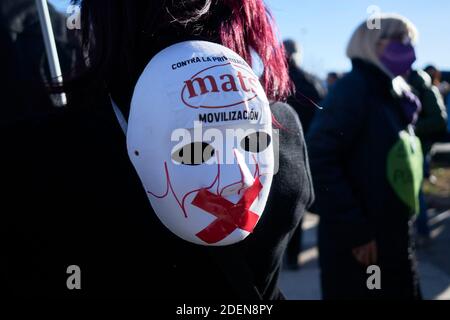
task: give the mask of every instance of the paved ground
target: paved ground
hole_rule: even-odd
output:
[[[419,265],[419,269],[423,294],[425,299],[450,300],[450,210],[430,210],[429,214],[430,218],[430,225],[432,229],[432,242],[418,250]],[[288,271],[283,271],[280,280],[282,289],[287,298],[293,300],[317,300],[321,298],[320,290],[318,260],[318,253],[316,245],[316,235],[318,219],[317,216],[308,215],[305,221],[304,244],[305,250],[299,257],[303,265],[301,270],[296,272]]]

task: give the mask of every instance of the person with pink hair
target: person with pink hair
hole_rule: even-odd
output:
[[[283,46],[277,39],[273,20],[262,0],[139,0],[135,1],[117,0],[98,1],[81,0],[82,43],[87,68],[77,71],[77,76],[64,84],[63,90],[68,94],[69,105],[52,116],[38,122],[17,124],[7,132],[14,139],[5,142],[4,148],[9,151],[5,159],[4,183],[10,186],[6,198],[15,206],[5,224],[11,245],[6,251],[6,291],[18,296],[41,295],[64,297],[145,297],[182,300],[282,299],[283,295],[278,287],[278,279],[285,248],[301,217],[314,198],[301,123],[292,108],[283,102],[290,93],[291,88]],[[239,65],[247,70],[246,79],[239,73],[242,87],[249,92],[256,86],[265,92],[267,108],[273,125],[274,148],[279,164],[278,174],[274,175],[264,212],[256,226],[246,238],[236,243],[219,247],[198,245],[184,240],[169,231],[158,218],[149,202],[149,191],[153,197],[161,196],[158,189],[144,190],[127,152],[127,144],[120,125],[125,129],[137,83],[150,61],[168,48],[187,41],[209,42],[214,49],[219,45],[231,50],[242,58]],[[216,77],[186,81],[192,96],[215,91],[215,85],[232,92],[239,82],[224,84]],[[231,233],[249,221],[230,222],[240,204],[250,211],[250,205],[243,196],[242,201],[226,204],[231,209],[220,213]],[[68,290],[66,269],[75,263],[81,271],[81,290]],[[212,208],[208,199],[224,199],[203,189],[197,198],[203,208]],[[169,97],[166,106],[156,105],[155,101],[144,101],[144,108],[170,107]],[[168,195],[177,194],[177,185],[167,184]],[[26,281],[21,281],[25,265],[29,268]],[[262,68],[253,72],[248,66],[257,66],[257,59]],[[203,87],[201,82],[209,79],[212,88]],[[251,200],[258,197],[253,185]],[[28,201],[22,200],[25,184]],[[225,179],[224,172],[219,172],[216,179]],[[157,74],[148,83],[160,81]],[[137,149],[131,156],[139,157],[141,153]],[[161,119],[169,122],[181,119]],[[251,99],[242,102],[246,107]]]

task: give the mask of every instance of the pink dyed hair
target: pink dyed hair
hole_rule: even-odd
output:
[[[262,84],[269,99],[273,101],[282,101],[286,99],[292,91],[292,84],[289,77],[288,66],[284,49],[283,44],[278,41],[274,19],[262,0],[222,0],[225,5],[229,7],[232,13],[230,19],[221,22],[219,33],[222,44],[228,47],[240,55],[251,64],[252,59],[250,52],[251,47],[258,54],[262,61],[264,67],[264,71],[262,77]]]
[[[282,43],[277,39],[275,21],[262,0],[138,0],[130,1],[106,0],[102,1],[92,0],[81,0],[82,15],[83,45],[89,56],[89,66],[87,71],[70,83],[66,86],[83,90],[87,87],[97,88],[99,84],[106,83],[111,93],[123,99],[122,104],[129,104],[135,83],[148,62],[149,57],[153,56],[163,48],[183,39],[191,39],[196,36],[222,43],[243,57],[251,65],[251,48],[261,57],[264,70],[261,81],[270,101],[283,101],[289,96],[293,89],[288,73],[288,66]],[[85,79],[90,85],[86,86]]]

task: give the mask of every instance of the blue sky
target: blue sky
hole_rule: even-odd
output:
[[[345,48],[350,37],[357,25],[368,18],[367,8],[372,5],[378,6],[383,12],[394,12],[408,17],[419,29],[420,37],[417,49],[418,55],[417,67],[424,67],[427,63],[432,63],[443,69],[450,70],[450,0],[434,0],[430,1],[418,0],[342,0],[338,1],[322,0],[264,0],[273,13],[278,24],[281,38],[292,38],[298,41],[302,46],[304,55],[304,68],[323,76],[329,71],[347,71],[351,66],[345,55]],[[65,8],[69,0],[49,0],[61,8]]]
[[[60,10],[62,11],[66,11],[65,10],[70,3],[70,0],[48,0],[48,2],[52,4]]]
[[[315,72],[322,76],[331,70],[344,71],[350,68],[350,64],[345,55],[346,46],[354,30],[360,23],[368,18],[367,10],[369,6],[374,5],[378,6],[382,12],[394,12],[408,17],[417,27],[420,33],[420,37],[417,49],[418,55],[417,67],[424,67],[427,63],[432,63],[443,69],[450,70],[450,0],[434,0],[430,1],[418,0],[350,0],[333,1],[327,0],[265,0],[275,17],[282,38],[292,38],[298,41],[302,46],[304,54],[304,68],[310,71]]]

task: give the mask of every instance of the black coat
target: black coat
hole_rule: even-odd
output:
[[[161,299],[203,299],[240,298],[248,296],[246,287],[254,285],[261,296],[266,299],[280,298],[277,283],[281,260],[286,244],[306,207],[312,201],[312,187],[302,131],[297,117],[289,106],[279,103],[272,106],[274,115],[284,127],[280,132],[280,169],[274,180],[265,214],[252,235],[239,244],[224,248],[207,248],[183,241],[167,230],[153,212],[144,189],[127,155],[125,138],[107,100],[99,100],[95,108],[64,110],[42,120],[16,123],[2,132],[2,148],[7,151],[2,154],[2,219],[0,226],[3,259],[1,276],[2,290],[9,294],[23,296],[92,297],[149,297]],[[69,291],[66,286],[66,268],[71,265],[80,265],[82,286],[81,291]]]
[[[316,197],[314,211],[320,215],[319,240],[324,296],[334,297],[340,293],[344,297],[363,297],[367,294],[365,270],[356,263],[351,254],[351,249],[376,239],[378,245],[379,263],[384,275],[384,293],[389,293],[400,298],[413,296],[414,282],[413,261],[409,253],[410,247],[409,226],[412,215],[412,205],[417,205],[417,193],[414,200],[406,204],[401,198],[389,178],[389,160],[394,146],[399,140],[399,133],[410,129],[399,100],[393,93],[391,80],[375,66],[359,60],[354,60],[352,71],[336,84],[323,104],[323,110],[318,111],[307,138]],[[406,166],[396,168],[398,175],[402,174],[409,179],[413,170]],[[418,160],[421,156],[419,142],[415,154]]]

